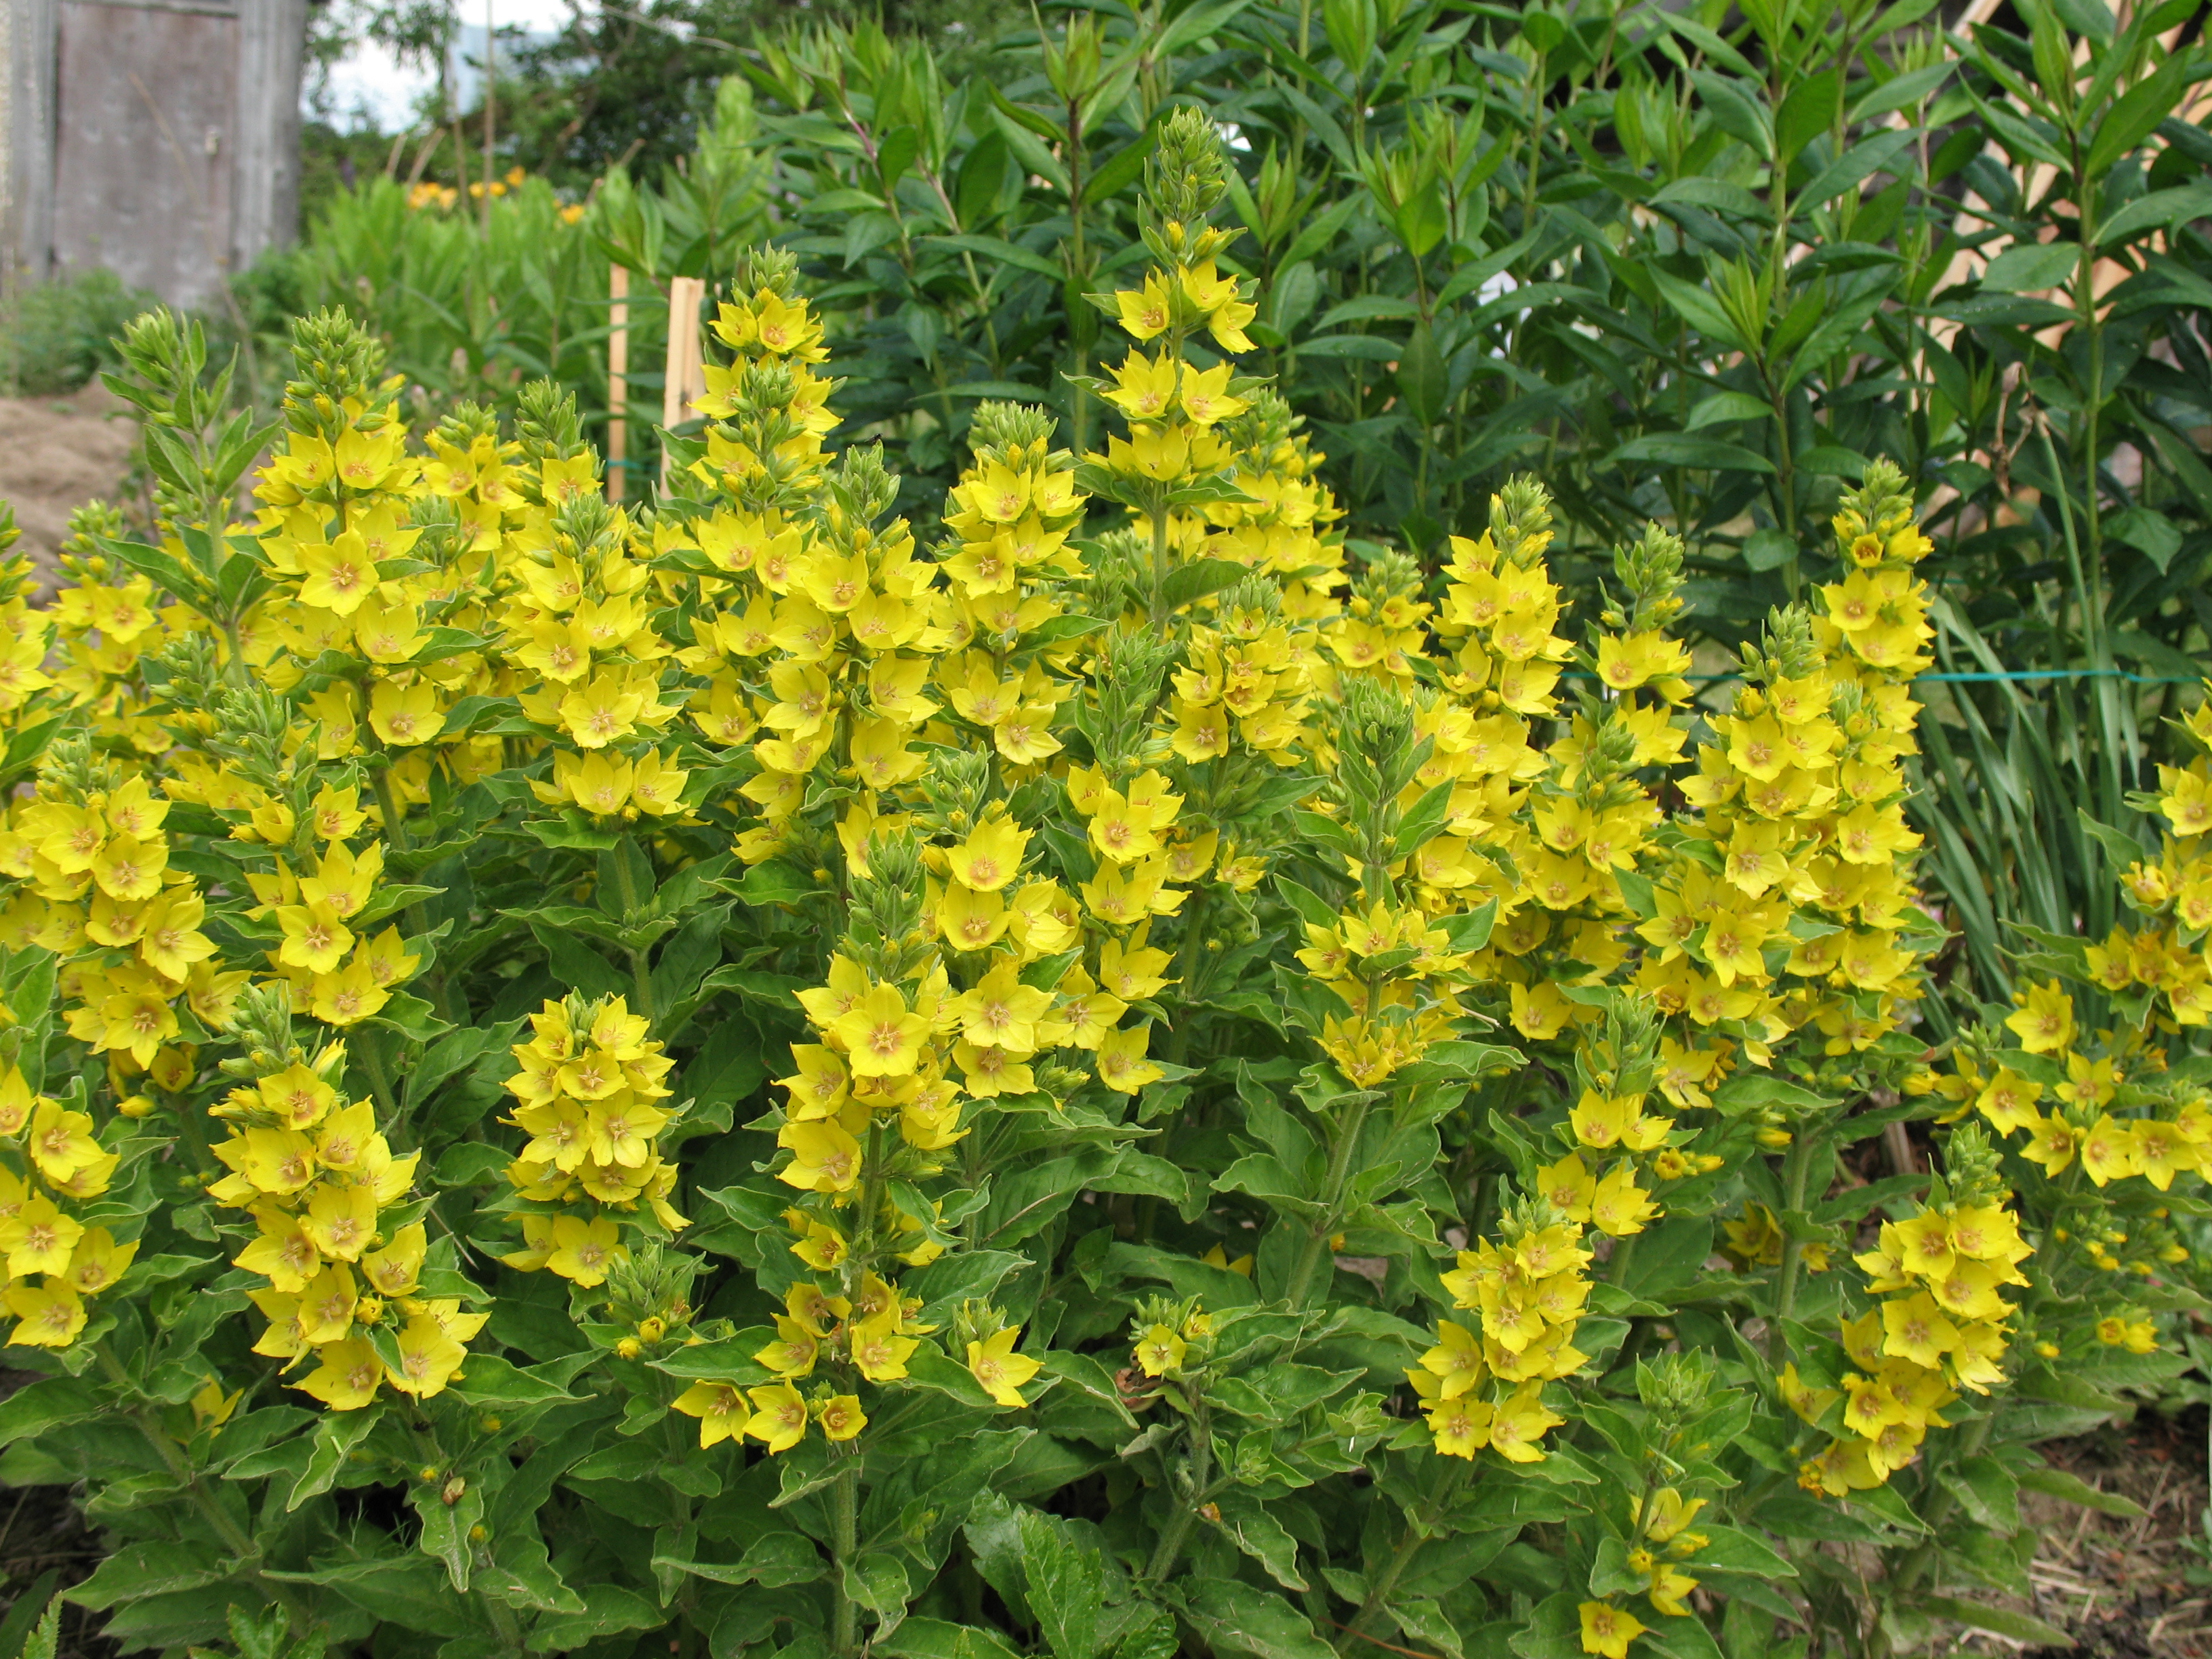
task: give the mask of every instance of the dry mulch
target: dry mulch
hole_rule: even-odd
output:
[[[2047,1461],[2101,1490],[2130,1498],[2147,1512],[2133,1518],[2111,1516],[2034,1494],[2023,1494],[2022,1517],[2043,1540],[2030,1570],[2033,1603],[2013,1603],[2075,1637],[2073,1647],[2029,1648],[1983,1633],[1966,1638],[1955,1650],[1961,1654],[2025,1656],[2033,1659],[2212,1659],[2212,1565],[2191,1543],[2203,1544],[2207,1503],[2207,1413],[2199,1407],[2170,1418],[2146,1411],[2130,1424],[2041,1448]]]

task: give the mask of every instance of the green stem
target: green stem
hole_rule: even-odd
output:
[[[1146,1583],[1162,1583],[1175,1565],[1197,1515],[1197,1506],[1211,1476],[1211,1441],[1208,1413],[1202,1397],[1192,1401],[1193,1415],[1188,1434],[1190,1449],[1188,1491],[1182,1494],[1170,1493],[1174,1508],[1143,1576]]]
[[[1322,1215],[1305,1241],[1285,1291],[1286,1299],[1293,1310],[1303,1309],[1324,1255],[1329,1253],[1342,1194],[1349,1176],[1349,1165],[1372,1102],[1364,1097],[1352,1104],[1347,1110],[1337,1143],[1333,1146],[1324,1194]]]
[[[389,756],[384,756],[386,764],[371,767],[373,791],[386,838],[399,853],[405,854],[411,846],[404,822],[404,809],[398,803],[390,781]],[[434,969],[423,981],[437,1014],[449,1024],[466,1024],[465,1009],[456,1012],[448,993],[443,971]],[[406,913],[410,929],[416,937],[426,937],[432,929],[425,906],[419,901],[409,906]]]
[[[306,1634],[313,1615],[291,1585],[268,1577],[261,1569],[259,1547],[209,1492],[174,1439],[164,1431],[150,1407],[135,1397],[137,1389],[105,1341],[94,1342],[92,1350],[107,1379],[128,1401],[126,1409],[144,1437],[243,1572],[249,1574],[285,1609],[295,1635]]]
[[[397,1098],[378,1043],[372,1040],[356,1043],[350,1053],[360,1060],[383,1113],[382,1132],[390,1137],[399,1131]]]
[[[656,1012],[648,951],[624,946],[630,966],[635,1006],[632,1011],[651,1024]],[[612,860],[617,891],[625,921],[636,916],[641,908],[641,896],[638,892],[626,858],[617,857]]]
[[[1434,1477],[1433,1489],[1421,1505],[1419,1514],[1408,1514],[1404,1534],[1361,1605],[1346,1627],[1348,1637],[1361,1637],[1375,1617],[1385,1610],[1393,1590],[1422,1545],[1434,1536],[1439,1511],[1473,1468],[1472,1462],[1453,1460]]]
[[[1795,1236],[1785,1236],[1777,1290],[1775,1314],[1769,1338],[1770,1358],[1778,1360],[1787,1346],[1783,1327],[1793,1313],[1802,1269],[1802,1244]],[[1814,1146],[1803,1125],[1795,1133],[1784,1162],[1784,1209],[1790,1214],[1802,1213],[1804,1209]]]
[[[833,1556],[833,1611],[830,1650],[842,1659],[858,1653],[858,1607],[846,1590],[844,1573],[857,1554],[858,1466],[848,1458],[830,1486]]]
[[[1893,1600],[1915,1589],[1932,1565],[1942,1528],[1958,1502],[1950,1486],[1937,1486],[1922,1512],[1929,1531],[1927,1538],[1910,1551],[1893,1577],[1890,1594]],[[1954,1462],[1978,1455],[1985,1445],[1993,1419],[1986,1414],[1967,1425],[1960,1437]]]

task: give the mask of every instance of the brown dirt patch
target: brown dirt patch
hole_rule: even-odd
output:
[[[128,406],[96,383],[64,398],[0,398],[0,498],[12,504],[27,546],[42,568],[50,570],[71,512],[95,496],[115,497],[123,485],[136,435],[136,424],[124,414]]]
[[[2212,1573],[2191,1541],[2203,1539],[2207,1498],[2207,1415],[2201,1407],[2170,1418],[2146,1411],[2133,1423],[2039,1448],[2046,1461],[2100,1489],[2134,1499],[2147,1513],[2135,1517],[2112,1516],[2033,1494],[2023,1494],[2022,1516],[2043,1540],[2030,1571],[2033,1604],[2013,1603],[2074,1636],[2075,1647],[2027,1650],[2028,1659],[2212,1659]],[[1974,1636],[1959,1644],[1961,1652],[2020,1656],[2022,1647],[1990,1636]]]

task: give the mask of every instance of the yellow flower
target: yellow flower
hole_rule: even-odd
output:
[[[1494,1407],[1487,1401],[1470,1395],[1437,1400],[1425,1413],[1436,1450],[1443,1455],[1469,1459],[1488,1444],[1495,1414]]]
[[[378,1012],[390,1000],[388,992],[377,982],[372,963],[358,953],[354,961],[335,974],[319,975],[312,982],[311,1010],[315,1018],[326,1024],[343,1027],[352,1025]]]
[[[1037,1359],[1014,1352],[1014,1346],[1020,1335],[1018,1328],[1008,1327],[980,1341],[970,1341],[966,1347],[967,1366],[979,1384],[1003,1407],[1023,1407],[1028,1403],[1018,1389],[1033,1379],[1042,1367]]]
[[[301,543],[296,550],[299,563],[307,578],[299,593],[301,602],[343,616],[351,616],[380,584],[375,565],[365,538],[358,532],[342,533],[334,543]]]
[[[574,1216],[555,1217],[551,1231],[552,1249],[544,1265],[551,1271],[586,1289],[602,1284],[613,1264],[628,1259],[629,1250],[620,1241],[619,1228],[612,1219],[603,1217],[587,1222]]]
[[[778,1132],[778,1145],[793,1152],[793,1162],[778,1172],[779,1178],[797,1188],[828,1194],[848,1192],[859,1182],[862,1152],[860,1141],[833,1120],[787,1122]]]
[[[37,1289],[25,1283],[9,1285],[5,1294],[6,1304],[19,1322],[8,1340],[10,1346],[64,1346],[73,1341],[82,1329],[88,1315],[77,1293],[67,1285],[51,1279]]]
[[[703,1450],[725,1440],[741,1437],[752,1415],[744,1398],[735,1386],[728,1383],[697,1381],[672,1402],[674,1410],[700,1419],[700,1446]]]
[[[40,1174],[57,1186],[98,1162],[104,1154],[93,1135],[93,1120],[86,1114],[67,1110],[52,1100],[39,1097],[33,1112],[25,1146]]]
[[[1030,835],[1001,813],[977,826],[961,845],[948,851],[946,863],[959,884],[975,892],[994,892],[1005,887],[1018,872]]]
[[[1171,300],[1160,271],[1150,272],[1141,291],[1120,290],[1115,295],[1120,322],[1124,330],[1139,342],[1148,341],[1165,331],[1171,319]]]
[[[906,1361],[920,1345],[915,1339],[903,1335],[897,1328],[901,1310],[896,1303],[874,1318],[856,1322],[850,1328],[848,1341],[854,1364],[866,1379],[878,1382],[898,1380],[907,1376]]]
[[[81,1224],[62,1212],[52,1200],[40,1194],[27,1200],[0,1227],[0,1249],[6,1250],[8,1273],[17,1279],[35,1273],[58,1277],[67,1270],[73,1250],[84,1232]]]
[[[1421,1357],[1421,1370],[1436,1378],[1438,1398],[1454,1400],[1482,1383],[1487,1374],[1481,1342],[1471,1330],[1451,1321],[1438,1322],[1438,1344]]]
[[[390,680],[380,682],[372,691],[368,719],[371,727],[384,743],[397,747],[421,745],[437,737],[444,726],[444,716],[439,709],[436,687],[426,678],[404,686]]]
[[[1164,1071],[1147,1059],[1150,1027],[1149,1024],[1108,1033],[1101,1037],[1097,1047],[1095,1065],[1099,1079],[1109,1088],[1122,1094],[1135,1095],[1149,1084],[1164,1076]]]
[[[901,993],[892,985],[878,985],[830,1027],[828,1033],[846,1048],[855,1077],[902,1077],[913,1074],[920,1060],[921,1046],[930,1033],[930,1022],[909,1010]]]
[[[2071,1046],[2075,1034],[2072,1002],[2054,979],[2031,988],[2020,998],[2021,1007],[2004,1022],[2021,1038],[2022,1048],[2032,1054],[2055,1054]]]
[[[108,838],[89,867],[100,890],[116,901],[126,903],[141,903],[160,893],[167,861],[167,845],[159,838],[145,841],[132,836],[118,835]]]
[[[308,905],[278,907],[274,915],[284,935],[278,958],[285,965],[301,968],[318,975],[334,972],[353,946],[354,937],[328,899]]]
[[[1491,1447],[1510,1461],[1518,1462],[1541,1462],[1544,1454],[1539,1443],[1548,1429],[1565,1420],[1543,1408],[1537,1387],[1526,1383],[1498,1408],[1491,1430]]]
[[[323,1346],[317,1353],[318,1369],[295,1385],[335,1411],[356,1410],[370,1403],[387,1371],[371,1344],[364,1339],[351,1339]]]
[[[326,1182],[319,1186],[310,1200],[304,1230],[325,1257],[348,1261],[356,1261],[376,1231],[377,1204],[373,1192],[358,1186]]]
[[[363,1255],[359,1264],[367,1280],[379,1293],[391,1298],[411,1294],[416,1288],[427,1253],[427,1232],[423,1224],[416,1222],[399,1230],[382,1249]]]
[[[1020,982],[1014,963],[1004,959],[988,975],[949,1006],[960,1015],[965,1040],[976,1047],[1002,1047],[1020,1056],[1033,1053],[1039,1045],[1037,1024],[1051,1007],[1051,997]]]
[[[1632,1168],[1624,1167],[1611,1173],[1596,1183],[1589,1205],[1587,1220],[1610,1236],[1621,1238],[1639,1233],[1658,1208],[1647,1193],[1637,1186]]]
[[[1188,1348],[1182,1337],[1168,1325],[1156,1323],[1149,1328],[1135,1346],[1136,1359],[1147,1376],[1159,1376],[1181,1366]]]
[[[2080,1144],[2082,1169],[2097,1186],[2140,1172],[2132,1126],[2103,1115],[2081,1136]]]
[[[466,1358],[466,1350],[431,1316],[417,1316],[410,1319],[396,1338],[400,1363],[386,1367],[386,1376],[396,1389],[418,1398],[430,1398],[441,1392]]]
[[[857,1395],[842,1395],[823,1401],[817,1408],[816,1414],[826,1437],[832,1442],[850,1441],[866,1427],[868,1419]]]
[[[168,981],[180,984],[189,977],[193,964],[211,958],[216,952],[213,941],[197,930],[204,916],[204,902],[198,893],[185,888],[173,889],[149,904],[141,916],[142,933],[138,944],[139,957]]]
[[[744,1425],[744,1433],[763,1442],[771,1455],[787,1450],[803,1440],[809,1417],[806,1403],[795,1387],[787,1382],[749,1389],[748,1393],[754,1409]]]
[[[1671,1565],[1659,1565],[1653,1570],[1648,1595],[1653,1606],[1662,1613],[1673,1617],[1687,1617],[1691,1612],[1682,1601],[1700,1582]]]
[[[1582,1651],[1588,1655],[1601,1656],[1602,1659],[1626,1659],[1630,1644],[1648,1628],[1631,1613],[1605,1602],[1591,1601],[1581,1603],[1578,1610]]]
[[[65,1278],[70,1286],[82,1295],[90,1296],[113,1285],[128,1268],[140,1248],[136,1241],[118,1246],[105,1227],[87,1229],[71,1255]]]

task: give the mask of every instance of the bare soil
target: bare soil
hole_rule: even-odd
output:
[[[12,504],[27,546],[44,570],[52,571],[55,551],[66,534],[69,514],[94,497],[115,498],[124,485],[137,433],[126,405],[96,383],[64,398],[0,398],[0,500]]]
[[[2130,1498],[2148,1512],[2138,1518],[2116,1517],[2035,1496],[2027,1497],[2022,1514],[2045,1540],[2030,1570],[2034,1613],[2074,1635],[2075,1646],[2029,1650],[2035,1659],[2212,1659],[2212,1563],[2191,1544],[2205,1542],[2208,1414],[2199,1407],[2170,1419],[2146,1411],[2130,1425],[2042,1448],[2045,1459],[2097,1487]],[[1984,1638],[1981,1652],[2021,1653],[2020,1647]]]

